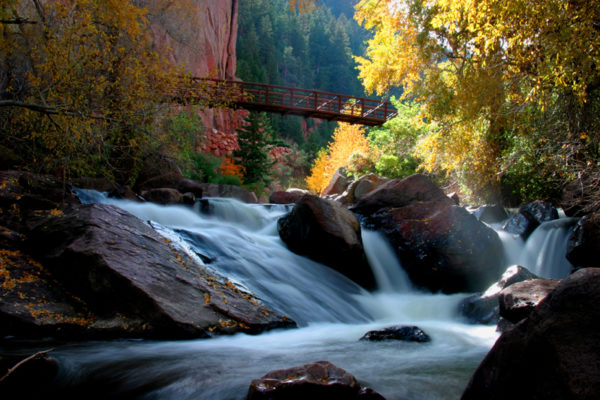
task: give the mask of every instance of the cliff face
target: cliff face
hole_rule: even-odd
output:
[[[186,68],[193,76],[223,79],[235,79],[236,65],[236,46],[238,26],[238,0],[183,0],[172,2],[157,0],[148,0],[154,38],[158,46],[166,49],[168,56],[173,62]],[[206,130],[208,152],[215,141],[221,142],[223,137],[228,138],[228,142],[235,142],[235,129],[240,126],[243,113],[227,110],[206,109],[200,115]],[[227,148],[223,151],[226,153],[232,149]]]

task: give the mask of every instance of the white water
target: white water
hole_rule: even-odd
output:
[[[328,360],[354,374],[361,383],[371,387],[388,399],[458,399],[474,370],[496,339],[495,326],[466,325],[457,314],[457,304],[465,295],[422,294],[413,290],[387,241],[374,232],[364,231],[363,238],[369,260],[376,274],[380,292],[370,294],[329,268],[289,252],[277,235],[276,220],[288,210],[284,207],[251,206],[230,200],[210,200],[213,215],[202,215],[190,208],[175,206],[161,206],[106,199],[91,193],[90,201],[110,202],[130,212],[170,235],[178,234],[193,251],[212,261],[208,264],[221,274],[238,282],[262,298],[267,304],[297,321],[302,328],[268,332],[254,337],[242,334],[205,340],[167,342],[131,341],[98,342],[61,346],[53,354],[61,366],[60,381],[66,392],[81,383],[96,384],[104,397],[156,399],[244,399],[251,381],[274,369],[290,367],[320,360]],[[396,324],[420,326],[433,339],[429,343],[393,342],[358,342],[359,338],[368,331]]]
[[[574,218],[561,218],[556,220],[542,223],[529,237],[525,243],[518,235],[513,235],[500,230],[497,231],[504,245],[505,255],[508,265],[521,265],[539,277],[551,279],[562,279],[569,275],[573,267],[566,258],[567,244],[568,239],[578,220]]]

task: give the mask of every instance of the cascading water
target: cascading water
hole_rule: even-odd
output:
[[[161,206],[108,199],[93,192],[80,194],[88,200],[110,202],[153,224],[162,234],[179,236],[214,269],[250,289],[272,307],[296,320],[302,327],[298,329],[267,332],[257,336],[237,335],[190,341],[114,341],[64,345],[52,352],[60,366],[58,385],[65,394],[86,388],[81,397],[90,398],[89,389],[97,393],[98,398],[180,399],[244,399],[251,381],[274,369],[290,367],[320,360],[328,360],[352,373],[364,384],[371,387],[388,399],[455,399],[459,397],[474,370],[496,339],[495,326],[466,325],[457,315],[457,305],[465,296],[420,293],[413,290],[386,240],[376,232],[363,231],[363,240],[369,260],[375,271],[381,291],[373,294],[366,292],[344,277],[324,266],[289,252],[277,235],[276,220],[289,210],[284,206],[257,206],[221,199],[208,201],[209,216],[182,206]],[[431,336],[432,342],[424,344],[409,342],[363,342],[358,340],[366,331],[397,324],[417,325]]]
[[[505,255],[508,265],[518,264],[524,267],[541,278],[554,279],[562,279],[569,275],[573,267],[566,258],[567,244],[568,239],[578,220],[574,218],[562,218],[545,222],[538,226],[525,242],[519,237],[497,229],[497,231],[504,245]]]

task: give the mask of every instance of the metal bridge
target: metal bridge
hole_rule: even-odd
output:
[[[173,96],[176,102],[183,104],[204,104],[210,106],[222,106],[249,110],[270,112],[286,115],[296,115],[305,117],[339,121],[370,126],[380,125],[397,115],[397,111],[391,103],[367,98],[350,96],[313,90],[258,83],[201,78],[191,78],[182,83]]]

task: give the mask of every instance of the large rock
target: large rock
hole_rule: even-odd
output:
[[[190,76],[232,80],[236,80],[236,47],[238,27],[238,8],[239,0],[191,0],[191,9],[187,4],[182,6],[177,2],[167,8],[160,2],[144,2],[149,8],[148,14],[151,24],[152,35],[157,49],[163,50],[171,61],[187,71]],[[203,131],[198,133],[203,137],[200,150],[219,156],[229,156],[233,150],[238,149],[236,129],[241,127],[245,114],[244,110],[239,111],[221,108],[206,108],[198,112],[202,121]]]
[[[384,208],[392,208],[404,207],[416,202],[437,202],[449,205],[454,205],[454,202],[446,196],[441,188],[437,185],[428,177],[422,174],[415,174],[401,180],[397,179],[391,180],[371,191],[358,201],[352,208],[353,211],[364,215],[370,214]]]
[[[303,195],[303,193],[296,192],[282,191],[276,191],[271,194],[269,198],[269,203],[276,204],[289,204],[294,203],[300,199]]]
[[[178,190],[170,188],[159,188],[143,191],[141,193],[144,199],[151,202],[163,205],[174,204],[179,204],[183,203],[183,194],[178,191]]]
[[[499,304],[499,312],[501,316],[510,322],[517,323],[528,316],[539,303],[550,293],[556,288],[560,281],[549,279],[533,279],[516,283],[502,290],[499,294],[498,302]]]
[[[600,236],[600,215],[596,214],[591,214],[581,219],[568,239],[566,258],[576,267],[581,267],[586,268],[591,267],[595,268],[600,267]]]
[[[305,255],[337,270],[365,288],[373,288],[375,284],[374,277],[366,259],[362,243],[360,223],[352,213],[336,202],[320,198],[313,195],[304,195],[295,205],[292,211],[278,221],[279,234],[290,250],[298,254]]]
[[[453,205],[451,200],[444,196],[444,200],[418,202],[372,215],[367,218],[367,225],[384,231],[394,247],[412,281],[417,285],[436,291],[442,291],[446,293],[482,291],[499,278],[503,264],[503,249],[501,241],[495,231],[479,221],[463,208]]]
[[[136,181],[135,190],[139,190],[166,187],[174,188],[180,180],[184,178],[180,169],[175,160],[159,153],[154,153],[145,156]]]
[[[232,283],[214,273],[140,220],[124,211],[109,205],[78,205],[61,212],[52,210],[33,227],[29,236],[28,247],[36,259],[20,253],[2,253],[3,259],[0,271],[3,282],[0,288],[3,300],[0,304],[0,335],[36,336],[49,335],[81,339],[93,337],[140,337],[170,339],[205,337],[218,333],[248,332],[257,333],[267,329],[294,325],[293,321],[266,308],[252,295],[239,289]]]
[[[494,324],[498,323],[500,315],[499,299],[502,290],[518,282],[537,279],[538,277],[525,268],[517,265],[513,265],[507,269],[499,280],[488,288],[482,295],[474,294],[464,299],[459,305],[459,312],[471,322],[481,324]]]
[[[371,173],[363,176],[351,183],[342,199],[341,199],[344,204],[353,204],[362,199],[369,193],[371,192],[388,181],[390,179],[376,176],[376,175]]]
[[[359,339],[362,341],[385,341],[389,340],[410,341],[422,343],[431,341],[431,338],[423,330],[416,326],[392,326],[385,329],[369,331]]]
[[[258,203],[258,199],[255,193],[238,186],[232,185],[203,183],[202,185],[203,197],[211,197],[234,198],[246,203]]]
[[[527,204],[520,207],[517,213],[513,214],[506,223],[503,228],[507,232],[519,235],[525,240],[541,223],[553,220],[558,218],[558,212],[552,204],[548,202],[538,200]]]
[[[332,399],[347,400],[385,400],[382,396],[369,388],[361,387],[355,377],[344,370],[327,361],[319,361],[314,363],[287,369],[271,371],[259,379],[253,380],[249,389],[247,400],[328,400]]]
[[[509,218],[509,215],[501,205],[494,204],[492,205],[483,205],[474,210],[473,213],[480,221],[487,223],[497,223],[502,222]]]
[[[341,168],[336,170],[328,185],[321,194],[323,196],[328,196],[340,194],[346,190],[349,185],[351,181],[346,175],[345,170]]]
[[[579,270],[561,282],[532,312],[529,317],[501,336],[475,372],[462,397],[463,400],[478,399],[494,400],[517,399],[544,400],[551,399],[573,399],[590,400],[600,398],[600,370],[598,362],[600,353],[600,269],[591,268]]]

